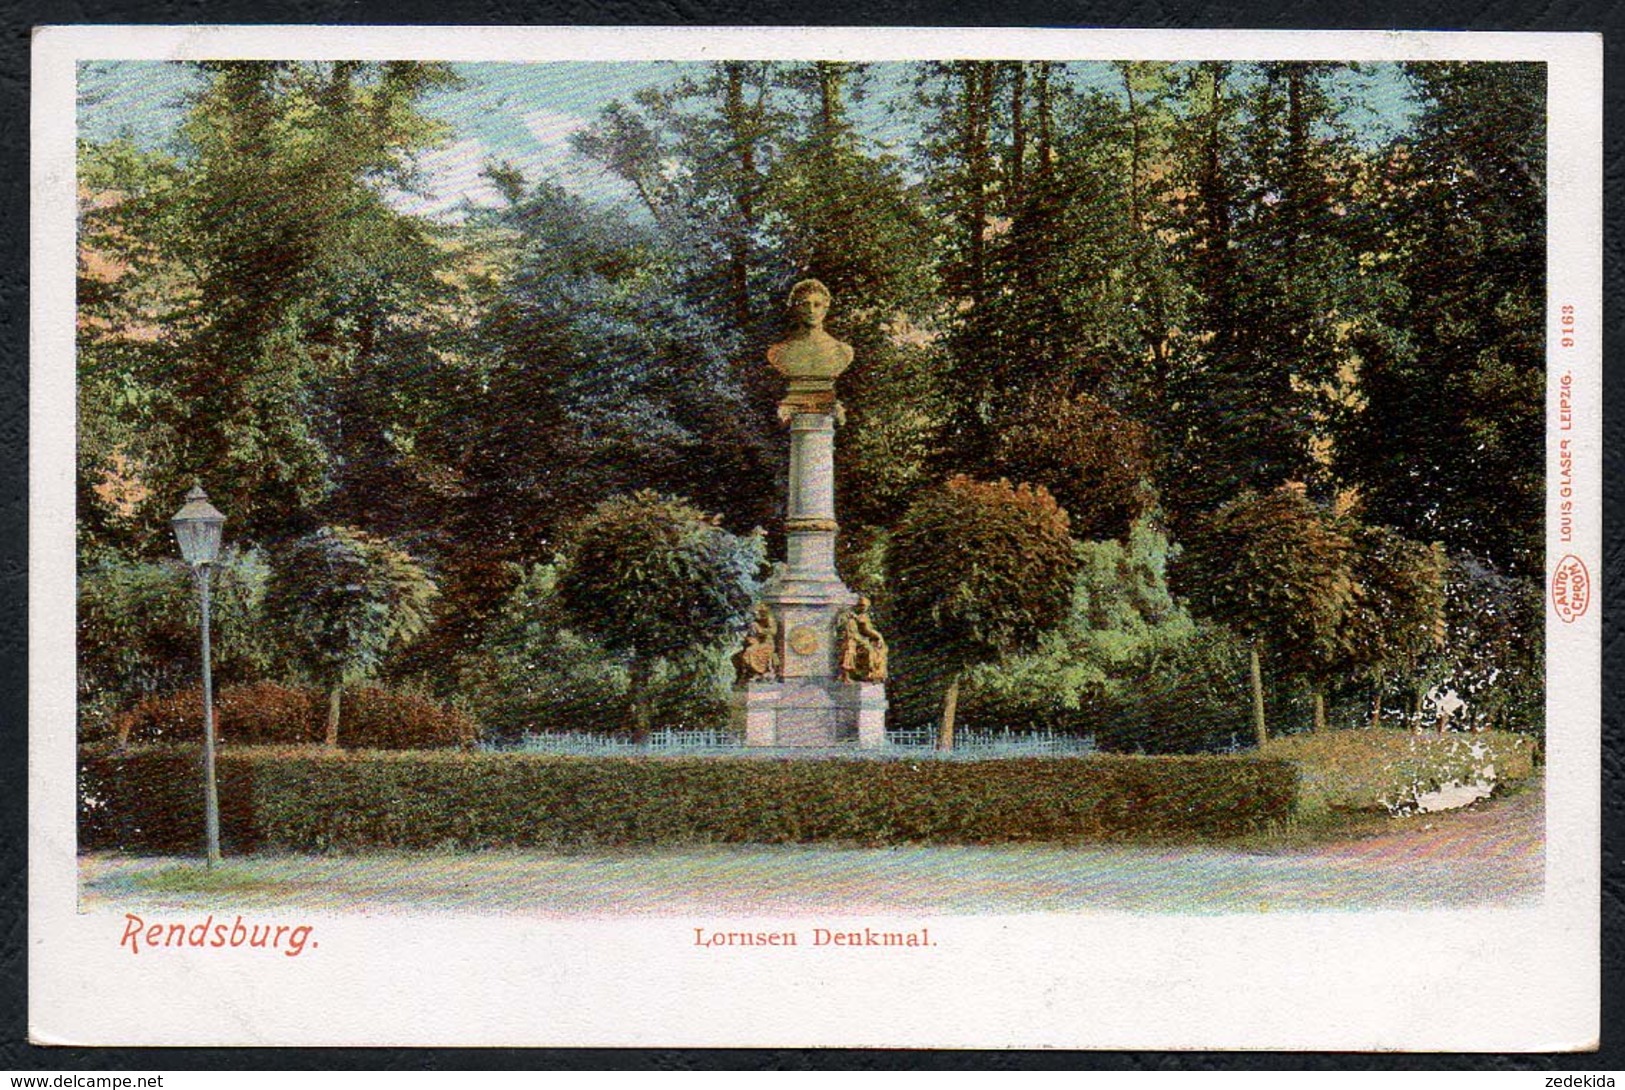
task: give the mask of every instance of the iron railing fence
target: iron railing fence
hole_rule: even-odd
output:
[[[588,732],[528,732],[516,746],[503,747],[518,752],[571,755],[696,755],[708,753],[796,753],[793,749],[767,751],[748,749],[740,736],[724,729],[661,729],[653,731],[646,742],[640,743],[625,735]],[[841,750],[856,756],[905,755],[909,756],[976,757],[1054,755],[1083,756],[1097,751],[1093,737],[1058,734],[1052,731],[968,730],[957,732],[953,753],[940,753],[935,749],[937,736],[934,726],[887,731],[886,744],[881,750]]]

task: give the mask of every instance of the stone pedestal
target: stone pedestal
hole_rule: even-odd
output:
[[[883,683],[848,683],[833,677],[756,681],[734,691],[731,707],[731,726],[749,747],[838,747],[879,748],[884,745],[887,703]]]
[[[843,584],[835,567],[834,442],[835,420],[832,414],[797,413],[790,417],[790,466],[786,529],[786,562],[762,596],[778,623],[780,676],[752,681],[734,692],[732,714],[735,730],[743,733],[747,746],[804,747],[878,747],[884,744],[885,693],[883,683],[845,681],[840,677],[841,623],[859,597]]]

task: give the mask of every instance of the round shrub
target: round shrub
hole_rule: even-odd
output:
[[[374,686],[364,686],[349,692],[349,710],[340,728],[339,743],[344,748],[405,750],[410,749],[471,748],[477,740],[479,732],[476,722],[461,710],[422,695]]]
[[[216,693],[215,708],[217,738],[223,743],[289,745],[313,744],[322,741],[325,699],[314,690],[268,682],[227,686]],[[202,738],[203,724],[201,687],[144,698],[114,719],[114,731],[121,744],[197,742]]]
[[[461,711],[419,694],[368,686],[350,692],[353,718],[347,714],[341,728],[339,745],[359,749],[470,748],[479,734],[475,721]],[[312,745],[324,742],[327,696],[318,689],[263,682],[222,688],[215,699],[217,737],[224,744],[255,745]],[[202,700],[200,688],[145,698],[116,718],[114,730],[121,744],[196,743],[202,739]]]

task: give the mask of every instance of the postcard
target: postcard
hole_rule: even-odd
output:
[[[29,1024],[36,1043],[106,1045],[681,1046],[1548,1051],[1595,1049],[1599,1033],[1601,414],[1601,38],[1584,35],[919,29],[45,27],[33,38]]]

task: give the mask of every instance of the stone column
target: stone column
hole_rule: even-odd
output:
[[[840,584],[835,565],[835,541],[837,529],[834,495],[834,419],[831,415],[797,414],[790,421],[790,465],[786,528],[788,580]]]

